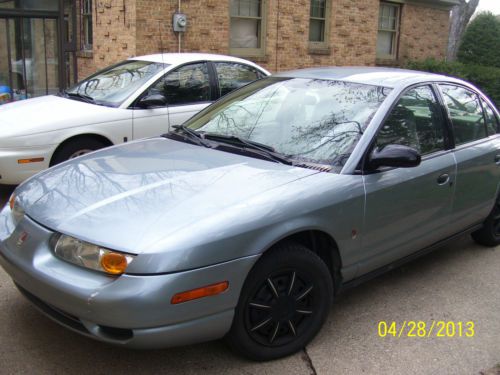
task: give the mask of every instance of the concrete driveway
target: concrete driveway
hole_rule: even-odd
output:
[[[60,374],[64,373],[121,374],[127,373],[204,374],[387,374],[476,374],[483,372],[490,374],[500,374],[497,365],[500,361],[500,248],[490,249],[475,245],[467,235],[440,249],[440,250],[346,292],[334,304],[327,322],[318,336],[304,351],[286,359],[264,363],[254,363],[236,356],[221,341],[180,348],[151,351],[134,351],[110,346],[82,337],[59,326],[43,316],[18,293],[7,275],[0,269],[0,374]],[[437,321],[472,322],[476,325],[474,337],[385,337],[379,337],[377,328],[380,321],[403,323],[403,321],[424,321],[429,323],[433,320]],[[0,202],[5,203],[11,190],[0,186]]]

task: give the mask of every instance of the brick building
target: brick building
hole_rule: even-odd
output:
[[[274,72],[284,70],[317,65],[397,65],[407,59],[444,58],[447,44],[450,9],[458,0],[396,0],[390,1],[364,0],[203,0],[80,0],[86,3],[91,3],[93,27],[91,52],[80,53],[78,59],[79,77],[85,76],[96,68],[103,67],[123,58],[160,51],[199,51],[237,55],[254,61]],[[172,26],[172,16],[179,8],[181,12],[187,15],[187,30],[182,35],[179,43],[178,33],[174,33]]]
[[[0,84],[12,87],[19,97],[50,93],[65,87],[99,69],[128,57],[158,52],[195,51],[237,55],[254,61],[273,72],[310,66],[329,65],[399,65],[407,59],[444,58],[448,36],[450,10],[459,0],[0,0]],[[179,10],[187,16],[187,30],[182,33],[173,32],[172,17]]]

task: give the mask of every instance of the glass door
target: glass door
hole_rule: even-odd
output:
[[[0,18],[0,96],[0,103],[8,101],[15,101],[45,95],[58,93],[59,89],[59,83],[58,24],[57,19],[46,18],[8,17]]]

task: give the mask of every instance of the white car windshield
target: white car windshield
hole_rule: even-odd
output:
[[[213,134],[236,137],[271,147],[277,152],[296,161],[307,162],[337,167],[343,166],[375,113],[392,89],[384,87],[339,81],[297,78],[276,78],[271,77],[254,83],[229,95],[195,117],[186,125],[209,138]]]
[[[117,107],[123,103],[126,99],[140,88],[146,82],[169,65],[147,61],[136,61],[132,60],[122,62],[99,72],[80,82],[72,88],[64,91],[69,97],[112,107]]]

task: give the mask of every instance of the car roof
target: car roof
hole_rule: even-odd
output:
[[[311,68],[278,73],[273,76],[280,77],[303,78],[333,80],[375,85],[393,88],[403,87],[424,82],[442,81],[459,83],[463,84],[466,82],[454,78],[442,75],[424,72],[394,68],[372,67],[323,67],[319,68]]]
[[[158,53],[160,54],[155,54],[133,57],[128,60],[139,60],[148,61],[173,65],[179,65],[191,62],[198,61],[223,61],[236,62],[245,64],[250,65],[259,69],[269,74],[265,69],[254,63],[250,61],[243,59],[231,56],[215,54],[199,53]]]

